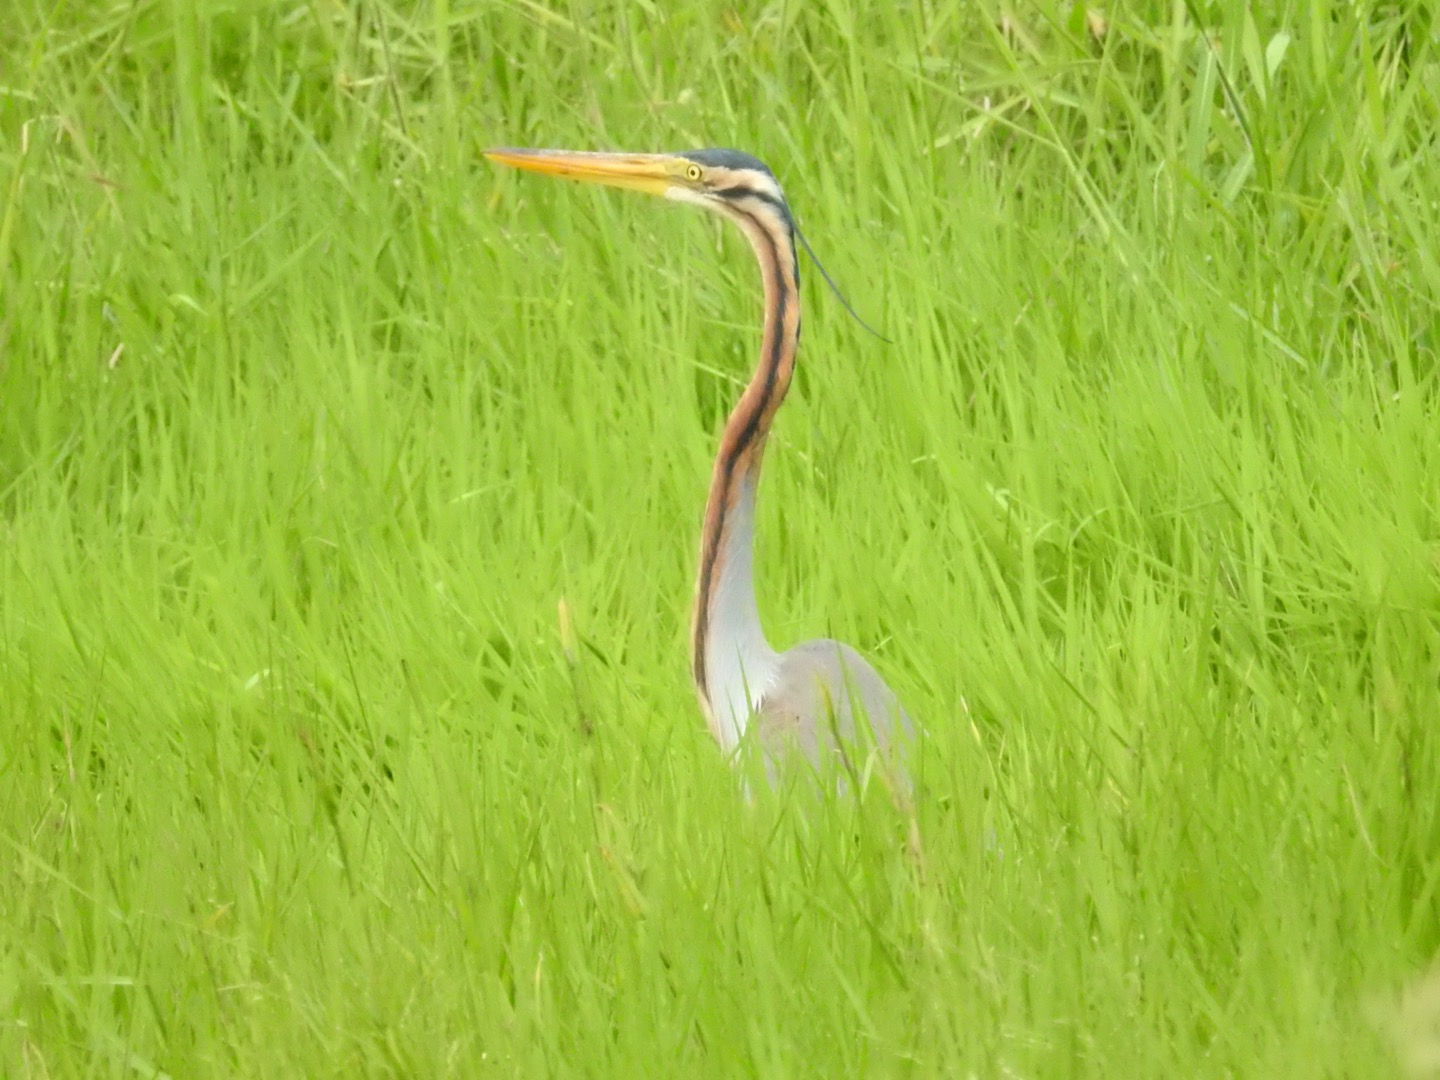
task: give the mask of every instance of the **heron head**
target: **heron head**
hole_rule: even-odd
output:
[[[755,200],[788,215],[782,190],[772,171],[756,157],[730,149],[704,149],[684,152],[645,154],[565,151],[540,149],[497,148],[484,151],[489,161],[539,173],[644,192],[713,209],[744,209],[747,200]]]

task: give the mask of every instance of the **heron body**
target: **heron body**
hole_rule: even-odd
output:
[[[724,427],[713,470],[703,523],[691,635],[691,672],[699,703],[713,737],[730,754],[752,730],[771,765],[797,752],[821,769],[871,741],[883,754],[902,751],[914,729],[908,716],[876,670],[854,648],[828,639],[809,641],[777,653],[769,644],[760,622],[754,579],[754,541],[757,486],[768,432],[791,383],[800,335],[800,298],[795,226],[780,186],[770,169],[750,154],[714,148],[673,154],[621,154],[499,148],[485,153],[494,162],[532,171],[647,192],[719,213],[739,226],[756,254],[765,291],[761,353],[756,369]]]

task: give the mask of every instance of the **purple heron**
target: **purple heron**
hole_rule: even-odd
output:
[[[711,732],[724,752],[732,754],[752,727],[769,765],[797,750],[818,768],[837,758],[850,764],[847,750],[863,737],[883,753],[902,752],[914,728],[896,697],[871,665],[850,646],[828,639],[808,641],[778,653],[772,648],[761,627],[755,591],[753,550],[756,495],[766,438],[792,379],[801,330],[796,226],[778,181],[768,166],[746,153],[725,149],[653,154],[606,153],[500,148],[484,152],[492,162],[520,169],[644,192],[710,210],[738,225],[758,258],[764,293],[763,338],[759,363],[723,429],[704,514],[691,635],[691,672],[699,703]]]

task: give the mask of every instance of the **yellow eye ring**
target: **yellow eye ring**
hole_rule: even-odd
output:
[[[702,176],[702,170],[697,164],[690,164],[686,166],[685,175],[690,182],[698,182]]]

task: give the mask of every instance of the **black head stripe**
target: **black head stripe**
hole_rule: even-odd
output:
[[[753,170],[762,172],[774,178],[774,174],[764,162],[749,154],[738,150],[719,148],[714,148],[681,152],[677,155],[696,162],[707,167],[721,167],[736,170]]]
[[[783,198],[767,190],[756,188],[743,183],[724,188],[716,189],[710,193],[721,198],[734,200],[744,198],[752,198],[768,204],[787,222],[791,219],[788,206]]]

